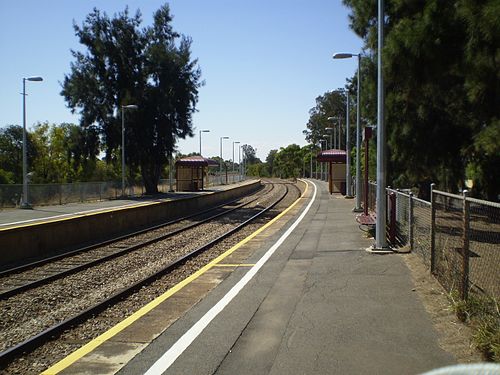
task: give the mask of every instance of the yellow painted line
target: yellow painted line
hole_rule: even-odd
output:
[[[70,220],[81,217],[86,217],[112,212],[124,210],[131,208],[135,208],[144,206],[148,206],[158,204],[169,201],[172,199],[168,199],[162,202],[151,202],[132,204],[125,206],[118,206],[106,209],[98,210],[99,211],[84,213],[86,212],[82,212],[63,214],[69,217],[51,219],[50,217],[47,218],[33,219],[30,220],[39,220],[32,223],[18,225],[14,226],[10,226],[5,228],[0,228],[0,231],[12,230],[15,229],[47,224],[56,222],[60,222]]]
[[[254,264],[225,264],[220,263],[220,264],[213,265],[216,267],[252,267],[256,265]]]
[[[65,369],[87,354],[91,352],[99,346],[138,320],[190,283],[198,278],[212,268],[219,265],[221,261],[241,247],[277,221],[295,206],[305,195],[310,184],[306,183],[306,188],[303,194],[287,208],[274,218],[251,234],[240,242],[182,281],[174,286],[163,294],[147,304],[121,322],[66,357],[43,372],[42,375],[52,375],[57,374]]]

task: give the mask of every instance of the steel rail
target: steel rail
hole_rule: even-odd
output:
[[[203,224],[209,221],[228,214],[240,208],[250,204],[261,198],[261,195],[247,202],[242,203],[223,212],[216,214],[197,222],[172,231],[142,242],[130,245],[112,253],[71,267],[36,280],[31,281],[19,286],[8,289],[0,292],[0,301],[20,293],[61,278],[78,272],[121,256],[173,236]],[[94,244],[92,249],[109,245],[109,240],[95,245]],[[204,211],[206,213],[220,208],[228,204],[226,204],[213,209]],[[194,215],[190,215],[189,218],[201,215],[201,213]],[[125,239],[129,239],[131,236],[127,235]],[[119,241],[113,241],[112,244]],[[166,224],[160,227],[166,226]],[[179,222],[179,220],[174,222]],[[234,203],[235,201],[230,202]]]
[[[22,353],[27,353],[32,351],[49,339],[60,334],[65,330],[103,311],[111,305],[125,298],[144,286],[153,282],[160,278],[160,277],[184,264],[192,258],[200,254],[208,249],[236,232],[270,210],[283,200],[288,193],[288,185],[286,185],[286,192],[276,201],[270,205],[229,231],[197,249],[177,259],[155,273],[114,294],[108,298],[68,319],[55,325],[32,337],[0,353],[0,364],[4,365],[17,356]]]

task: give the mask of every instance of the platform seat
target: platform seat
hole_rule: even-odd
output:
[[[356,217],[356,221],[361,225],[371,226],[375,226],[376,224],[376,214],[372,212],[369,212],[368,215],[362,214],[357,215]]]

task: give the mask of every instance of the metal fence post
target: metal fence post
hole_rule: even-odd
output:
[[[436,211],[435,202],[435,196],[434,191],[435,183],[432,183],[430,187],[431,205],[431,244],[430,255],[431,273],[435,275],[435,268],[436,264],[435,255],[436,250],[435,247],[435,225],[436,227],[435,220],[435,209]]]
[[[396,195],[394,192],[390,192],[389,194],[390,208],[389,240],[391,244],[395,244],[396,240]]]
[[[465,301],[468,297],[469,271],[469,224],[469,209],[470,203],[467,199],[468,191],[464,189],[463,194],[463,247],[462,252],[463,260],[461,291],[461,298]]]
[[[413,251],[413,194],[411,191],[409,194],[409,202],[408,231],[408,242],[410,247],[410,251]]]

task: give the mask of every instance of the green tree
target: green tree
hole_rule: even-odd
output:
[[[417,2],[410,0],[394,0],[385,2],[385,24],[384,71],[386,98],[385,104],[388,141],[388,183],[394,186],[419,186],[421,196],[425,197],[430,182],[437,182],[439,188],[454,191],[463,187],[466,171],[475,177],[476,194],[494,199],[500,190],[498,168],[490,169],[497,160],[498,139],[486,141],[489,137],[480,133],[491,135],[498,126],[499,111],[500,75],[498,67],[500,24],[498,13],[500,5],[497,0],[447,2],[440,0]],[[375,121],[376,93],[376,59],[377,11],[375,3],[357,0],[343,0],[352,11],[350,16],[351,28],[366,42],[362,68],[363,77],[362,90],[363,115],[371,122]]]
[[[267,167],[270,176],[274,176],[274,163],[278,150],[274,149],[272,151],[271,149],[266,158],[266,161]]]
[[[261,163],[260,159],[256,157],[256,151],[258,151],[251,146],[252,145],[245,144],[241,146],[242,150],[242,157],[246,164],[246,165],[250,165],[258,163]]]
[[[344,89],[338,89],[338,90],[327,92],[316,98],[316,106],[310,109],[309,114],[310,116],[306,128],[303,132],[307,141],[313,144],[319,144],[320,140],[325,140],[324,135],[328,135],[330,133],[325,129],[338,126],[340,120],[345,131],[346,105],[347,98]],[[329,116],[338,119],[336,120],[328,120]],[[330,142],[328,147],[330,148]]]
[[[250,176],[261,177],[270,177],[270,173],[269,172],[267,163],[258,162],[250,165],[249,166],[247,170],[247,174]]]
[[[112,18],[96,9],[88,15],[82,26],[74,25],[75,32],[81,42],[87,49],[87,53],[71,51],[76,61],[71,65],[71,73],[65,77],[62,93],[73,112],[79,111],[81,118],[80,125],[85,128],[93,127],[103,141],[107,161],[116,161],[120,158],[122,113],[121,106],[131,104],[138,105],[138,110],[126,112],[125,136],[126,164],[130,169],[139,168],[148,194],[157,193],[157,184],[163,167],[167,164],[169,155],[174,151],[177,140],[192,135],[192,117],[198,97],[201,73],[195,60],[191,60],[191,39],[175,32],[172,27],[172,19],[168,5],[164,5],[154,14],[152,26],[141,28],[142,19],[139,11],[131,18],[127,9]]]
[[[275,175],[281,178],[295,178],[300,177],[303,166],[304,161],[303,156],[303,150],[297,144],[293,144],[284,148],[282,147],[276,155],[274,160],[275,170]]]
[[[4,128],[0,128],[0,170],[2,170],[3,179],[4,183],[11,183],[22,184],[22,141],[23,127],[16,125],[9,125]],[[28,160],[33,160],[34,152],[29,134],[27,134],[28,142],[27,141],[28,148],[27,150]]]

